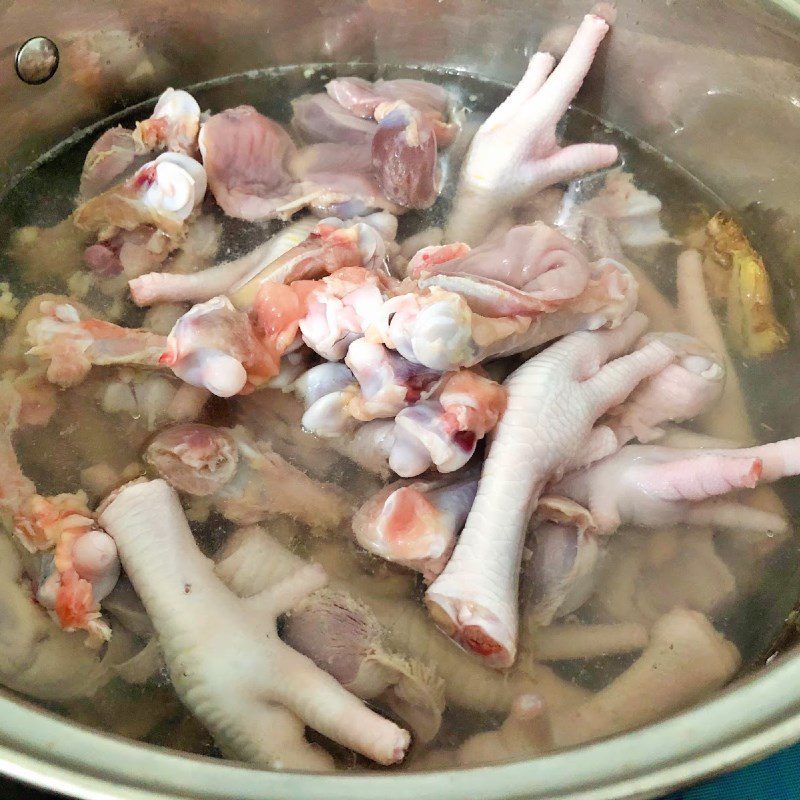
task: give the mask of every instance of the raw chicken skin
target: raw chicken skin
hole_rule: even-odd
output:
[[[615,331],[571,334],[527,362],[507,379],[508,407],[498,427],[484,465],[480,486],[462,535],[446,568],[426,592],[426,604],[440,627],[464,647],[482,656],[490,666],[507,667],[515,661],[518,623],[517,595],[520,560],[529,517],[548,481],[558,476],[586,443],[597,418],[627,397],[642,380],[656,373],[674,359],[674,353],[658,340],[624,356],[648,323],[642,314],[634,314]]]
[[[597,50],[609,27],[604,19],[590,14],[585,17],[560,63],[553,70],[555,59],[547,53],[538,53],[533,56],[525,74],[510,95],[491,115],[475,135],[464,165],[447,230],[447,240],[474,244],[482,241],[502,212],[549,186],[613,164],[618,155],[616,146],[601,144],[576,144],[561,148],[556,141],[556,126],[580,88]]]
[[[719,496],[800,473],[800,439],[788,439],[780,442],[736,450],[688,450],[654,446],[626,446],[614,455],[582,470],[571,473],[549,487],[548,491],[570,497],[589,508],[601,533],[612,534],[622,522],[645,527],[658,527],[680,523],[759,531],[784,532],[787,524],[783,517],[734,501],[716,500]]]

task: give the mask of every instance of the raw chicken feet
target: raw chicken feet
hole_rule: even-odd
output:
[[[303,738],[305,725],[385,765],[401,761],[409,743],[409,733],[371,711],[332,677],[278,639],[275,619],[325,584],[327,577],[321,567],[308,565],[274,586],[248,599],[237,598],[214,573],[213,564],[199,552],[175,492],[163,480],[128,484],[109,498],[101,509],[100,518],[117,543],[123,564],[153,623],[176,691],[191,710],[204,722],[224,751],[252,763],[279,768],[320,770],[330,767],[330,758]]]
[[[511,94],[493,113],[476,134],[464,165],[446,237],[446,241],[463,241],[473,245],[482,241],[502,212],[549,186],[613,164],[618,155],[616,146],[600,144],[578,144],[561,148],[556,142],[556,126],[581,86],[600,43],[608,30],[608,22],[595,15],[587,14],[558,66],[553,70],[554,58],[545,52],[534,55],[523,78]]]
[[[501,420],[486,459],[478,492],[464,529],[446,568],[426,592],[426,604],[440,627],[464,647],[482,655],[490,666],[507,667],[515,661],[518,625],[517,600],[520,560],[529,518],[547,482],[558,476],[588,441],[595,419],[625,399],[642,380],[656,373],[673,360],[674,352],[657,340],[628,355],[623,355],[642,333],[648,321],[642,314],[634,314],[615,331],[571,334],[525,363],[505,381],[509,394],[507,411]]]

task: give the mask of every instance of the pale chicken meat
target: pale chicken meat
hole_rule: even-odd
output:
[[[345,492],[332,485],[318,482],[277,454],[267,442],[254,440],[242,427],[227,429],[198,424],[187,424],[162,430],[151,440],[144,457],[159,474],[175,488],[191,496],[208,497],[223,515],[236,523],[247,524],[258,522],[273,514],[285,514],[322,531],[335,528],[349,513],[349,501]]]
[[[296,149],[288,134],[276,123],[259,113],[251,106],[240,106],[215,115],[203,124],[199,136],[199,146],[208,175],[210,189],[221,208],[230,216],[248,220],[257,220],[289,216],[304,206],[289,170],[289,162]]]
[[[681,523],[719,527],[770,531],[780,533],[786,529],[786,520],[772,513],[750,507],[739,501],[721,499],[724,495],[797,474],[800,470],[800,440],[792,439],[756,447],[727,450],[691,450],[662,447],[629,445],[617,453],[586,468],[569,474],[550,486],[548,491],[570,497],[590,509],[599,530],[610,535],[622,522],[645,527],[656,527]]]

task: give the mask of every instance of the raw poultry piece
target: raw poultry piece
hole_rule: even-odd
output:
[[[358,371],[359,381],[347,365],[325,364],[313,368],[298,382],[296,389],[307,404],[302,425],[321,436],[334,440],[357,431],[350,448],[344,453],[360,463],[358,452],[373,442],[369,470],[381,473],[387,464],[399,476],[414,477],[434,467],[438,472],[453,472],[464,466],[474,453],[479,441],[495,427],[506,406],[506,393],[497,383],[471,370],[462,370],[444,375],[408,362],[379,345],[358,339],[349,346],[357,351],[349,362]],[[354,421],[393,416],[395,422],[382,426],[374,421],[357,429]]]
[[[562,234],[541,222],[530,225],[515,226],[499,238],[491,240],[475,248],[459,243],[424,248],[414,255],[408,265],[408,275],[418,280],[428,278],[422,285],[436,285],[456,291],[463,286],[468,286],[467,279],[483,279],[486,285],[519,290],[518,294],[509,292],[509,304],[513,297],[522,308],[505,310],[505,315],[532,313],[549,310],[580,295],[586,288],[591,276],[591,269],[585,254]],[[494,307],[488,316],[504,314],[501,309]],[[437,276],[436,282],[432,283],[432,276]],[[471,305],[476,312],[481,310]]]
[[[248,309],[252,307],[259,292],[265,284],[291,284],[295,282],[319,279],[345,268],[359,268],[390,278],[383,271],[386,246],[378,227],[363,221],[352,223],[330,218],[319,223],[304,240],[262,268],[254,270],[232,284],[227,293],[238,308]]]
[[[63,388],[74,386],[84,380],[93,366],[127,365],[156,368],[167,344],[167,339],[148,330],[122,327],[90,316],[87,308],[76,302],[61,302],[57,298],[32,301],[30,316],[25,326],[25,338],[30,346],[26,354],[47,362],[46,376],[49,381]]]
[[[288,170],[288,163],[296,149],[287,133],[275,122],[260,114],[251,106],[239,106],[211,116],[200,128],[199,146],[208,175],[209,187],[217,202],[227,215],[249,221],[276,218],[287,218],[305,204],[298,191],[298,187]]]
[[[406,361],[403,357],[379,344],[372,343],[362,338],[354,340],[348,347],[344,362],[358,383],[359,390],[346,406],[345,412],[354,419],[365,422],[378,418],[391,418],[408,406],[434,395],[442,379],[441,373]]]
[[[555,747],[570,746],[635,728],[664,717],[706,697],[727,683],[739,667],[740,656],[735,646],[718,633],[702,613],[677,608],[663,616],[651,629],[649,643],[640,657],[628,670],[584,704],[551,719],[551,728]]]
[[[195,155],[201,114],[198,104],[190,94],[184,91],[168,88],[161,94],[150,117],[136,124],[135,131],[117,126],[106,131],[94,142],[85,159],[80,180],[80,197],[86,201],[109,188],[133,166],[137,157],[162,149],[191,156]]]
[[[178,241],[186,235],[187,219],[198,207],[204,198],[207,186],[206,171],[203,165],[188,156],[177,153],[164,153],[138,170],[128,180],[91,198],[78,207],[71,217],[76,227],[110,239],[109,231],[123,230],[132,231],[142,225],[148,225],[160,231],[174,241]]]
[[[585,624],[578,622],[557,623],[545,626],[538,626],[530,620],[525,620],[526,631],[524,638],[524,646],[538,662],[582,660],[640,651],[646,647],[649,639],[648,628],[637,622],[629,622],[598,624]]]
[[[116,126],[105,131],[93,144],[86,156],[80,180],[80,197],[85,200],[92,198],[114,185],[133,165],[136,158],[140,153],[132,131],[121,126]]]
[[[98,241],[86,248],[83,255],[83,261],[94,279],[110,279],[123,273],[130,278],[157,268],[162,264],[174,248],[174,243],[161,231],[150,225],[142,225],[132,230],[120,230],[110,238]]]
[[[311,143],[371,144],[378,124],[372,119],[364,119],[352,113],[327,94],[304,94],[291,102],[293,114],[291,124],[294,131],[305,141]]]
[[[226,297],[220,296],[193,307],[178,319],[167,338],[158,362],[169,368],[180,378],[192,386],[203,387],[218,397],[230,397],[243,391],[250,391],[278,374],[281,353],[276,351],[267,337],[261,336],[256,324],[247,313],[236,309]]]
[[[4,686],[40,700],[61,702],[80,697],[91,697],[114,676],[111,666],[98,650],[85,647],[80,634],[67,632],[53,622],[45,609],[32,601],[32,585],[19,554],[10,537],[3,534],[0,538],[0,677]]]
[[[145,453],[145,460],[175,488],[192,496],[208,497],[223,515],[236,522],[246,524],[257,522],[274,513],[286,514],[319,530],[335,528],[349,515],[351,509],[346,494],[335,486],[317,482],[276,454],[267,442],[253,439],[242,426],[230,429],[191,423],[164,429],[153,438]]]
[[[529,663],[511,673],[502,674],[489,669],[460,651],[435,628],[417,602],[385,595],[385,581],[377,584],[372,580],[373,592],[360,593],[357,598],[366,604],[382,626],[388,647],[421,664],[435,664],[437,672],[445,679],[445,692],[448,703],[480,712],[506,712],[516,696],[526,691],[541,693],[553,709],[584,701],[589,693],[581,687],[559,678],[546,666]],[[249,596],[264,590],[280,575],[293,573],[307,562],[276,542],[267,532],[254,526],[237,532],[221,552],[216,571],[223,581],[240,596]],[[341,570],[342,547],[337,544],[333,549],[338,562],[325,569],[333,574],[332,570],[339,569],[339,580],[330,588],[355,594],[353,576],[348,569]]]
[[[725,380],[725,365],[722,359],[700,341],[675,332],[647,334],[643,342],[659,338],[676,352],[676,360],[657,374],[642,383],[623,404],[611,410],[601,423],[612,429],[621,445],[634,439],[645,444],[663,435],[662,424],[670,422],[682,422],[692,419],[709,410],[722,394]]]
[[[523,587],[521,595],[526,622],[547,627],[555,619],[566,616],[581,607],[593,592],[599,573],[598,567],[604,556],[604,542],[591,515],[577,503],[558,496],[541,498],[532,522],[523,557],[523,565],[520,581]]]
[[[490,116],[475,135],[463,167],[453,208],[447,227],[446,240],[480,243],[501,214],[546,187],[613,164],[618,155],[616,146],[600,144],[578,144],[560,148],[556,138],[556,126],[577,93],[590,67],[596,51],[609,27],[606,21],[595,15],[586,15],[559,64],[553,69],[555,59],[547,53],[534,54],[523,78],[509,96]]]
[[[379,106],[380,121],[372,141],[372,161],[378,184],[390,200],[406,208],[423,209],[430,207],[438,197],[437,174],[437,140],[434,126],[430,120],[403,100]]]
[[[312,659],[318,666],[335,677],[344,687],[359,697],[384,706],[395,712],[424,741],[429,741],[438,731],[444,706],[443,683],[434,666],[404,655],[387,644],[388,634],[367,604],[354,596],[342,586],[334,585],[318,590],[290,610],[280,635],[290,646]],[[248,596],[280,582],[308,564],[290,552],[264,529],[253,526],[236,531],[216,556],[216,572],[237,595]]]
[[[726,346],[722,330],[714,314],[706,287],[703,272],[703,259],[698,251],[691,249],[685,251],[678,257],[676,278],[678,299],[679,320],[684,331],[696,338],[712,349],[724,364],[726,379],[721,398],[715,406],[712,414],[707,414],[702,422],[702,429],[712,436],[750,443],[755,441],[738,375]]]
[[[404,210],[384,196],[360,155],[352,151],[367,147],[372,138],[345,144],[321,144],[299,151],[285,130],[274,121],[260,114],[252,106],[240,106],[212,116],[200,129],[199,145],[209,177],[210,188],[221,208],[230,216],[251,221],[279,218],[286,219],[306,206],[325,217],[332,213],[350,216],[379,208],[396,214]],[[350,116],[323,94],[323,99],[335,107],[335,113]],[[301,98],[293,102],[296,109],[305,101]],[[353,117],[356,125],[366,123]]]
[[[425,119],[433,125],[438,146],[443,147],[451,143],[458,131],[458,122],[447,122],[448,113],[454,101],[447,91],[441,86],[429,82],[412,79],[377,80],[372,82],[356,77],[343,77],[329,81],[326,85],[326,93],[343,107],[358,117],[365,119],[381,119],[381,106],[386,107],[398,101],[404,102],[422,114]]]
[[[245,255],[194,273],[150,272],[130,280],[129,285],[133,301],[140,306],[169,302],[204,302],[215,296],[227,293],[236,283],[261,272],[281,256],[304,241],[317,225],[317,220],[305,219],[291,224]]]
[[[604,567],[600,572],[597,588],[591,600],[589,611],[601,619],[650,626],[662,615],[678,608],[690,609],[709,615],[723,614],[745,587],[740,586],[732,570],[717,551],[714,532],[709,528],[683,527],[641,531],[621,531],[610,542],[608,555]],[[753,569],[753,561],[748,559],[744,568],[750,573]]]
[[[330,757],[304,740],[304,725],[385,765],[402,760],[409,743],[409,733],[372,712],[308,659],[279,641],[275,619],[325,584],[327,577],[321,567],[309,565],[247,600],[236,597],[214,573],[213,564],[199,552],[175,492],[162,480],[127,485],[106,500],[99,517],[117,542],[124,568],[152,620],[176,691],[189,708],[203,721],[225,753],[253,763],[271,767],[320,770],[330,768]]]
[[[373,167],[372,146],[370,141],[355,143],[324,142],[309,145],[300,149],[291,161],[291,171],[305,193],[307,208],[319,217],[333,216],[343,218],[367,215],[377,209],[394,214],[402,214],[406,209],[389,198],[379,182]]]
[[[672,350],[656,340],[625,356],[648,323],[644,315],[634,314],[615,330],[571,334],[523,364],[504,382],[508,392],[508,407],[497,428],[484,465],[478,492],[463,532],[444,571],[427,590],[426,603],[437,624],[461,645],[482,656],[490,666],[507,667],[515,661],[518,626],[517,595],[520,561],[529,518],[547,483],[556,478],[587,444],[594,422],[612,407],[622,402],[642,380],[660,371],[675,358]]]
[[[331,80],[326,86],[327,94],[305,95],[293,101],[292,127],[305,141],[318,143],[310,148],[324,148],[330,153],[324,158],[332,165],[326,170],[297,164],[295,173],[308,184],[319,184],[329,190],[344,189],[367,206],[380,206],[392,210],[388,204],[394,203],[397,214],[408,208],[428,208],[438,196],[437,148],[452,143],[459,129],[458,123],[446,121],[450,99],[445,89],[421,81],[403,80],[369,82],[355,76]],[[374,183],[375,189],[358,190],[358,181],[366,187]],[[347,159],[340,157],[347,149],[353,154]],[[344,176],[349,183],[340,184]]]
[[[601,176],[590,176],[572,182],[564,196],[555,220],[557,226],[574,239],[583,239],[600,246],[601,237],[606,240],[600,248],[602,255],[617,257],[609,248],[645,248],[675,242],[662,226],[660,218],[662,203],[656,196],[636,186],[633,174],[619,167]]]
[[[34,589],[37,601],[50,611],[57,624],[66,631],[86,630],[86,646],[97,647],[111,637],[111,629],[100,614],[100,601],[111,592],[119,577],[120,569],[115,544],[98,525],[86,504],[87,498],[82,492],[46,497],[38,494],[34,485],[22,472],[14,451],[12,436],[18,426],[21,401],[8,378],[0,382],[0,419],[3,425],[0,440],[0,506],[5,518],[5,527],[30,554],[43,554],[38,582]]]
[[[397,350],[408,360],[444,371],[530,350],[573,332],[616,326],[635,309],[637,297],[636,282],[625,267],[608,258],[589,265],[590,275],[585,288],[576,298],[534,311],[530,298],[509,286],[463,275],[448,290],[435,284],[449,280],[447,276],[435,276],[423,280],[432,284],[422,290],[394,296],[385,302],[378,317],[367,331],[367,337]]]
[[[185,90],[176,90],[170,87],[161,94],[150,117],[146,121],[137,122],[133,137],[138,149],[149,151],[163,149],[192,156],[197,152],[197,140],[200,127],[201,111],[197,101]]]
[[[242,425],[257,440],[268,442],[275,452],[316,479],[325,479],[341,458],[328,442],[302,428],[303,405],[291,394],[283,391],[265,388],[249,395],[237,397],[234,409],[234,420],[237,425]]]
[[[732,677],[741,662],[736,647],[715,630],[706,617],[696,612],[679,609],[663,616],[652,629],[650,641],[639,659],[620,676],[583,703],[560,711],[551,710],[538,696],[526,695],[518,699],[509,717],[498,731],[479,734],[468,740],[459,750],[456,761],[461,764],[473,764],[529,757],[545,751],[572,746],[643,726],[700,700],[721,687]]]
[[[390,484],[364,503],[353,517],[353,531],[359,544],[367,550],[383,558],[421,572],[426,582],[431,582],[441,571],[449,558],[458,535],[466,520],[477,490],[477,472],[471,470],[464,474],[457,474],[454,481],[441,479],[408,483],[403,481]]]
[[[289,613],[282,635],[286,642],[332,675],[349,691],[361,698],[379,704],[384,704],[401,718],[413,731],[420,741],[429,742],[438,733],[445,704],[443,681],[437,674],[436,667],[395,653],[385,645],[386,634],[368,605],[354,598],[348,592],[332,589],[323,589],[309,596]]]
[[[785,477],[800,474],[800,437],[750,448],[689,450],[646,445],[628,445],[615,454],[588,467],[568,474],[548,487],[548,492],[571,498],[589,509],[600,532],[607,535],[612,533],[623,523],[647,527],[661,527],[680,523],[737,529],[783,533],[788,524],[784,517],[749,506],[736,500],[716,499],[726,494],[742,489],[751,489],[760,483],[770,483]]]

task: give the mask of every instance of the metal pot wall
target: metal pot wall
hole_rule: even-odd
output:
[[[554,53],[567,42],[570,23],[587,10],[583,0],[294,0],[290,2],[237,0],[126,0],[38,0],[26,3],[6,1],[0,7],[0,193],[43,152],[72,133],[163,90],[274,64],[354,61],[443,66],[512,82],[543,35]],[[581,798],[587,800],[651,797],[670,788],[756,758],[800,738],[800,651],[789,650],[709,703],[643,730],[525,763],[443,773],[316,776],[255,771],[236,764],[183,755],[90,732],[0,690],[0,772],[83,798],[203,798],[218,800],[400,798]],[[782,236],[800,240],[796,222],[800,217],[800,8],[795,1],[719,0],[619,0],[615,29],[579,103],[676,160],[742,213],[758,235],[772,237],[757,211],[767,208],[783,211]],[[18,46],[35,35],[49,37],[61,52],[54,77],[36,85],[24,83],[13,69]],[[771,265],[780,285],[791,290],[799,267],[783,249]],[[783,409],[784,427],[796,435],[799,427]]]

